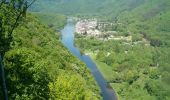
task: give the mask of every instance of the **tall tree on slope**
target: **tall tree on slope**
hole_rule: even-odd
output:
[[[4,100],[8,100],[8,95],[7,88],[5,80],[5,74],[4,70],[3,59],[6,51],[7,52],[10,48],[10,43],[11,43],[13,39],[12,34],[14,30],[18,25],[20,20],[25,17],[27,9],[33,4],[36,0],[4,0],[0,0],[0,82],[3,93],[3,98]]]

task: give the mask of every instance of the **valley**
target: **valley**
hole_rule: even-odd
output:
[[[110,86],[107,82],[103,77],[103,76],[99,71],[96,65],[89,56],[85,55],[82,55],[78,48],[74,46],[75,42],[74,44],[75,40],[74,42],[75,36],[74,38],[75,32],[75,27],[73,22],[69,21],[68,22],[66,26],[65,26],[63,30],[61,30],[62,35],[61,37],[61,41],[67,48],[70,52],[80,60],[86,64],[86,65],[93,75],[95,79],[101,90],[101,96],[102,96],[104,100],[117,100],[117,97],[113,89],[112,89],[107,86]],[[95,94],[94,94],[92,95],[97,95]]]
[[[0,100],[83,100],[170,100],[170,15],[170,0],[0,0],[0,73]]]
[[[130,0],[126,1],[120,0],[108,0],[102,1],[98,0],[90,1],[80,0],[78,1],[75,0],[71,1],[56,2],[54,5],[58,5],[57,9],[50,10],[53,12],[60,13],[73,17],[70,17],[76,20],[75,25],[75,46],[79,48],[81,53],[91,57],[107,82],[115,91],[118,99],[123,100],[129,99],[132,100],[168,100],[170,91],[168,84],[169,76],[169,67],[166,65],[169,65],[169,54],[170,49],[169,48],[170,44],[169,39],[169,24],[170,20],[168,19],[170,16],[169,9],[170,2],[167,0],[162,1],[156,0],[144,1],[146,0]],[[50,9],[43,9],[46,10],[48,11]],[[86,4],[87,2],[91,5]]]

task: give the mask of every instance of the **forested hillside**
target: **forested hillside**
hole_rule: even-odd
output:
[[[103,40],[93,37],[77,36],[76,41],[77,46],[84,52],[90,55],[96,63],[99,69],[117,93],[120,100],[127,100],[125,99],[134,100],[169,100],[170,96],[169,75],[170,69],[169,65],[170,57],[169,59],[170,53],[170,18],[170,0],[125,0],[111,0],[115,3],[111,3],[111,1],[107,4],[102,9],[104,13],[98,12],[101,19],[104,19],[114,23],[116,25],[108,31],[113,31],[117,34],[112,35],[119,36],[125,36],[125,37],[129,36],[133,37],[131,41],[107,39]]]
[[[46,25],[50,28],[54,30],[59,31],[63,28],[67,21],[67,19],[65,15],[56,13],[41,12],[30,12],[39,19],[42,23]]]
[[[169,68],[170,42],[170,1],[168,0],[59,0],[50,0],[49,6],[42,2],[38,2],[35,4],[37,8],[32,9],[32,11],[42,12],[45,11],[49,11],[61,13],[70,16],[86,17],[92,18],[96,18],[114,23],[116,25],[109,31],[113,31],[117,32],[117,35],[124,36],[132,36],[132,42],[110,40],[106,41],[102,41],[96,38],[80,37],[76,37],[76,43],[79,48],[84,52],[91,55],[91,56],[96,63],[99,69],[117,93],[120,100],[124,100],[128,99],[133,100],[169,100],[170,96],[169,78],[170,66]]]
[[[169,21],[170,14],[170,10],[169,12],[170,6],[170,1],[168,0],[52,0],[48,1],[44,0],[40,0],[42,1],[37,1],[30,10],[34,12],[43,12],[60,13],[65,14],[71,16],[83,16],[96,17],[103,20],[108,20],[111,22],[115,22],[113,23],[118,24],[114,30],[114,31],[118,31],[123,34],[127,34],[129,32],[134,33],[136,37],[141,38],[141,34],[140,36],[139,33],[144,35],[145,37],[153,42],[156,41],[161,42],[157,44],[153,43],[153,45],[161,45],[159,44],[166,45],[170,43],[169,39],[164,39],[169,36],[170,28],[170,19]],[[165,35],[160,35],[163,34]]]
[[[84,99],[88,100],[93,98],[97,100],[100,99],[100,94],[99,96],[100,91],[98,87],[95,82],[95,81],[90,72],[83,63],[76,58],[60,43],[59,38],[56,32],[51,29],[47,26],[42,24],[39,20],[32,15],[27,13],[24,18],[20,21],[19,25],[14,31],[12,35],[12,40],[9,49],[5,54],[3,61],[5,66],[5,76],[8,92],[8,96],[9,100],[43,100],[74,99]],[[15,18],[14,11],[13,7],[7,6],[5,4],[1,4],[0,15],[1,21],[6,21],[6,19],[11,17]],[[8,25],[2,24],[1,27],[2,29],[4,27],[10,29]],[[61,28],[60,24],[66,21],[61,19],[62,22],[58,24],[58,28]],[[0,99],[3,99],[3,95],[1,90],[0,93]],[[1,30],[1,39],[4,39],[3,34]],[[2,45],[3,41],[4,40],[0,40],[0,44]],[[14,20],[10,19],[9,22],[11,22]],[[9,17],[9,14],[14,15]],[[3,51],[2,46],[0,51]],[[5,26],[2,27],[2,25],[7,25]],[[0,89],[2,90],[2,86]]]
[[[75,45],[81,49],[82,53],[85,53],[92,58],[108,83],[115,91],[120,100],[170,100],[170,19],[170,0],[37,0],[29,9],[29,13],[26,13],[25,6],[18,7],[13,1],[10,3],[3,2],[11,0],[0,0],[0,52],[3,57],[3,62],[5,71],[5,78],[8,91],[9,100],[69,100],[101,100],[100,90],[97,85],[92,75],[86,65],[80,61],[75,57],[63,46],[59,40],[59,32],[66,23],[66,16],[74,16],[80,18],[97,18],[97,21],[102,21],[105,23],[112,23],[113,27],[105,29],[113,33],[112,35],[123,37],[131,37],[130,41],[109,39],[102,34],[104,38],[103,40],[96,37],[80,36],[76,34],[75,41],[76,41]],[[15,23],[16,14],[24,9],[22,16],[23,18],[19,19],[14,25],[18,26],[14,31],[10,31],[13,27],[13,23]],[[0,100],[4,98],[4,94],[0,91]],[[21,3],[22,0],[15,0]],[[1,81],[1,90],[3,86]]]
[[[93,15],[98,14],[96,15],[103,16],[107,14],[108,17],[115,16],[120,13],[122,13],[126,11],[130,12],[136,9],[140,9],[139,8],[143,11],[139,11],[142,12],[146,12],[147,10],[151,10],[150,8],[160,9],[159,7],[161,6],[161,10],[162,9],[164,9],[168,7],[169,0],[162,0],[164,1],[156,0],[148,0],[150,1],[144,0],[51,0],[45,1],[47,0],[40,0],[42,1],[37,1],[31,9],[31,10],[36,12],[43,11],[47,11],[66,14],[73,15],[78,14],[89,15],[87,14]],[[148,9],[144,9],[142,10],[142,8],[146,8]],[[156,12],[158,12],[157,10]]]
[[[54,31],[51,30],[37,21],[33,16],[28,15],[26,20],[15,30],[14,35],[14,40],[11,46],[11,50],[6,53],[4,61],[6,66],[5,68],[8,87],[9,91],[9,95],[10,99],[46,99],[53,98],[51,99],[66,98],[64,99],[71,98],[92,98],[92,94],[95,93],[97,98],[99,98],[98,91],[95,83],[91,75],[85,65],[80,62],[67,51],[58,40],[59,37],[56,36]],[[79,80],[78,82],[75,80]]]
[[[76,43],[79,48],[81,48],[82,52],[83,52],[91,56],[106,79],[117,93],[120,100],[124,100],[128,99],[133,100],[169,100],[170,96],[169,94],[170,92],[170,85],[169,87],[170,81],[170,76],[169,72],[170,72],[169,62],[170,52],[169,53],[170,49],[169,47],[157,47],[147,46],[143,43],[137,43],[136,45],[134,41],[131,45],[131,43],[123,41],[117,41],[113,40],[103,41],[96,39],[86,38],[82,38],[82,37],[76,39]]]

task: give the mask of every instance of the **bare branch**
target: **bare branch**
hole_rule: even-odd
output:
[[[33,0],[27,7],[28,8],[37,0]]]

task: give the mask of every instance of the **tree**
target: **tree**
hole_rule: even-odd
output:
[[[98,60],[102,62],[104,61],[105,57],[105,55],[103,51],[101,51],[97,53],[96,60]]]
[[[58,77],[55,81],[55,82],[49,84],[49,86],[51,93],[50,95],[52,100],[57,100],[59,99],[66,100],[70,99],[68,100],[96,100],[98,99],[95,95],[91,90],[87,89],[84,78],[81,76],[77,74],[74,74],[67,72],[69,74],[65,74],[63,73],[60,75]]]
[[[6,82],[8,86],[9,91],[8,94],[10,100],[33,100],[45,100],[49,99],[49,90],[48,86],[50,79],[50,77],[47,71],[48,61],[41,59],[41,55],[33,50],[31,49],[26,48],[22,47],[24,48],[20,48],[8,51],[5,56],[4,62],[6,66],[5,65],[6,77]]]
[[[36,1],[34,0],[28,2],[27,0],[2,0],[0,3],[0,65],[1,79],[1,83],[3,91],[4,97],[5,100],[8,100],[7,89],[6,87],[5,76],[3,62],[4,54],[9,50],[11,41],[12,41],[12,34],[15,28],[18,26],[19,22],[26,14],[27,9]]]

